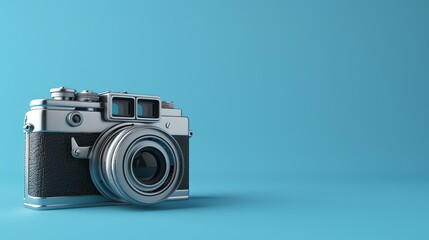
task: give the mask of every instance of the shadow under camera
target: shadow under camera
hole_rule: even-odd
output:
[[[187,200],[182,200],[166,201],[155,205],[145,206],[141,207],[141,206],[130,205],[122,206],[119,208],[127,209],[135,211],[137,210],[148,211],[156,211],[171,210],[188,209],[211,208],[222,208],[231,206],[241,204],[246,201],[243,197],[232,195],[224,195],[220,196],[192,196]]]

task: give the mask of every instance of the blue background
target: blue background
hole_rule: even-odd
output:
[[[0,147],[1,164],[0,171],[0,235],[1,239],[32,237],[76,239],[80,237],[152,239],[165,238],[196,239],[425,239],[429,239],[429,147],[429,1],[302,1],[220,1],[1,1],[0,6],[0,74],[2,111],[0,121],[2,128]],[[190,119],[194,136],[191,140],[191,200],[157,205],[149,208],[123,207],[103,207],[39,212],[26,209],[22,207],[24,149],[23,118],[31,99],[49,97],[49,89],[63,85],[79,89],[127,91],[160,95],[164,99],[174,100]]]

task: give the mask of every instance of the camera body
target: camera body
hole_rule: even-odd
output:
[[[182,111],[174,107],[173,102],[164,102],[157,96],[111,92],[97,93],[86,90],[78,93],[73,89],[61,87],[50,90],[52,99],[37,99],[30,102],[31,111],[26,112],[24,130],[26,137],[24,206],[34,209],[49,209],[124,204],[134,204],[141,205],[152,204],[165,200],[189,199],[189,139],[192,135],[187,117],[182,116]]]

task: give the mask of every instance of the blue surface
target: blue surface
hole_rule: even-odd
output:
[[[124,1],[4,1],[0,2],[0,80],[2,87],[0,98],[3,108],[0,123],[3,128],[0,144],[1,163],[0,172],[0,239],[63,236],[72,239],[84,237],[170,238],[177,235],[181,238],[200,239],[429,239],[429,206],[429,127],[429,1],[323,1],[164,1],[160,2]],[[30,99],[48,97],[50,88],[62,85],[95,91],[112,90],[154,94],[174,101],[190,117],[191,127],[195,134],[191,141],[191,201],[165,203],[149,208],[121,207],[106,207],[39,212],[22,208],[24,138],[21,128]]]

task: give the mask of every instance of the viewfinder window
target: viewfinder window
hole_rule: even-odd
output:
[[[159,118],[159,101],[155,100],[143,99],[139,99],[137,104],[138,104],[137,110],[137,114],[138,118]]]
[[[134,99],[129,98],[125,98],[115,97],[112,100],[112,116],[115,117],[134,117],[134,111],[135,107],[134,106]]]

